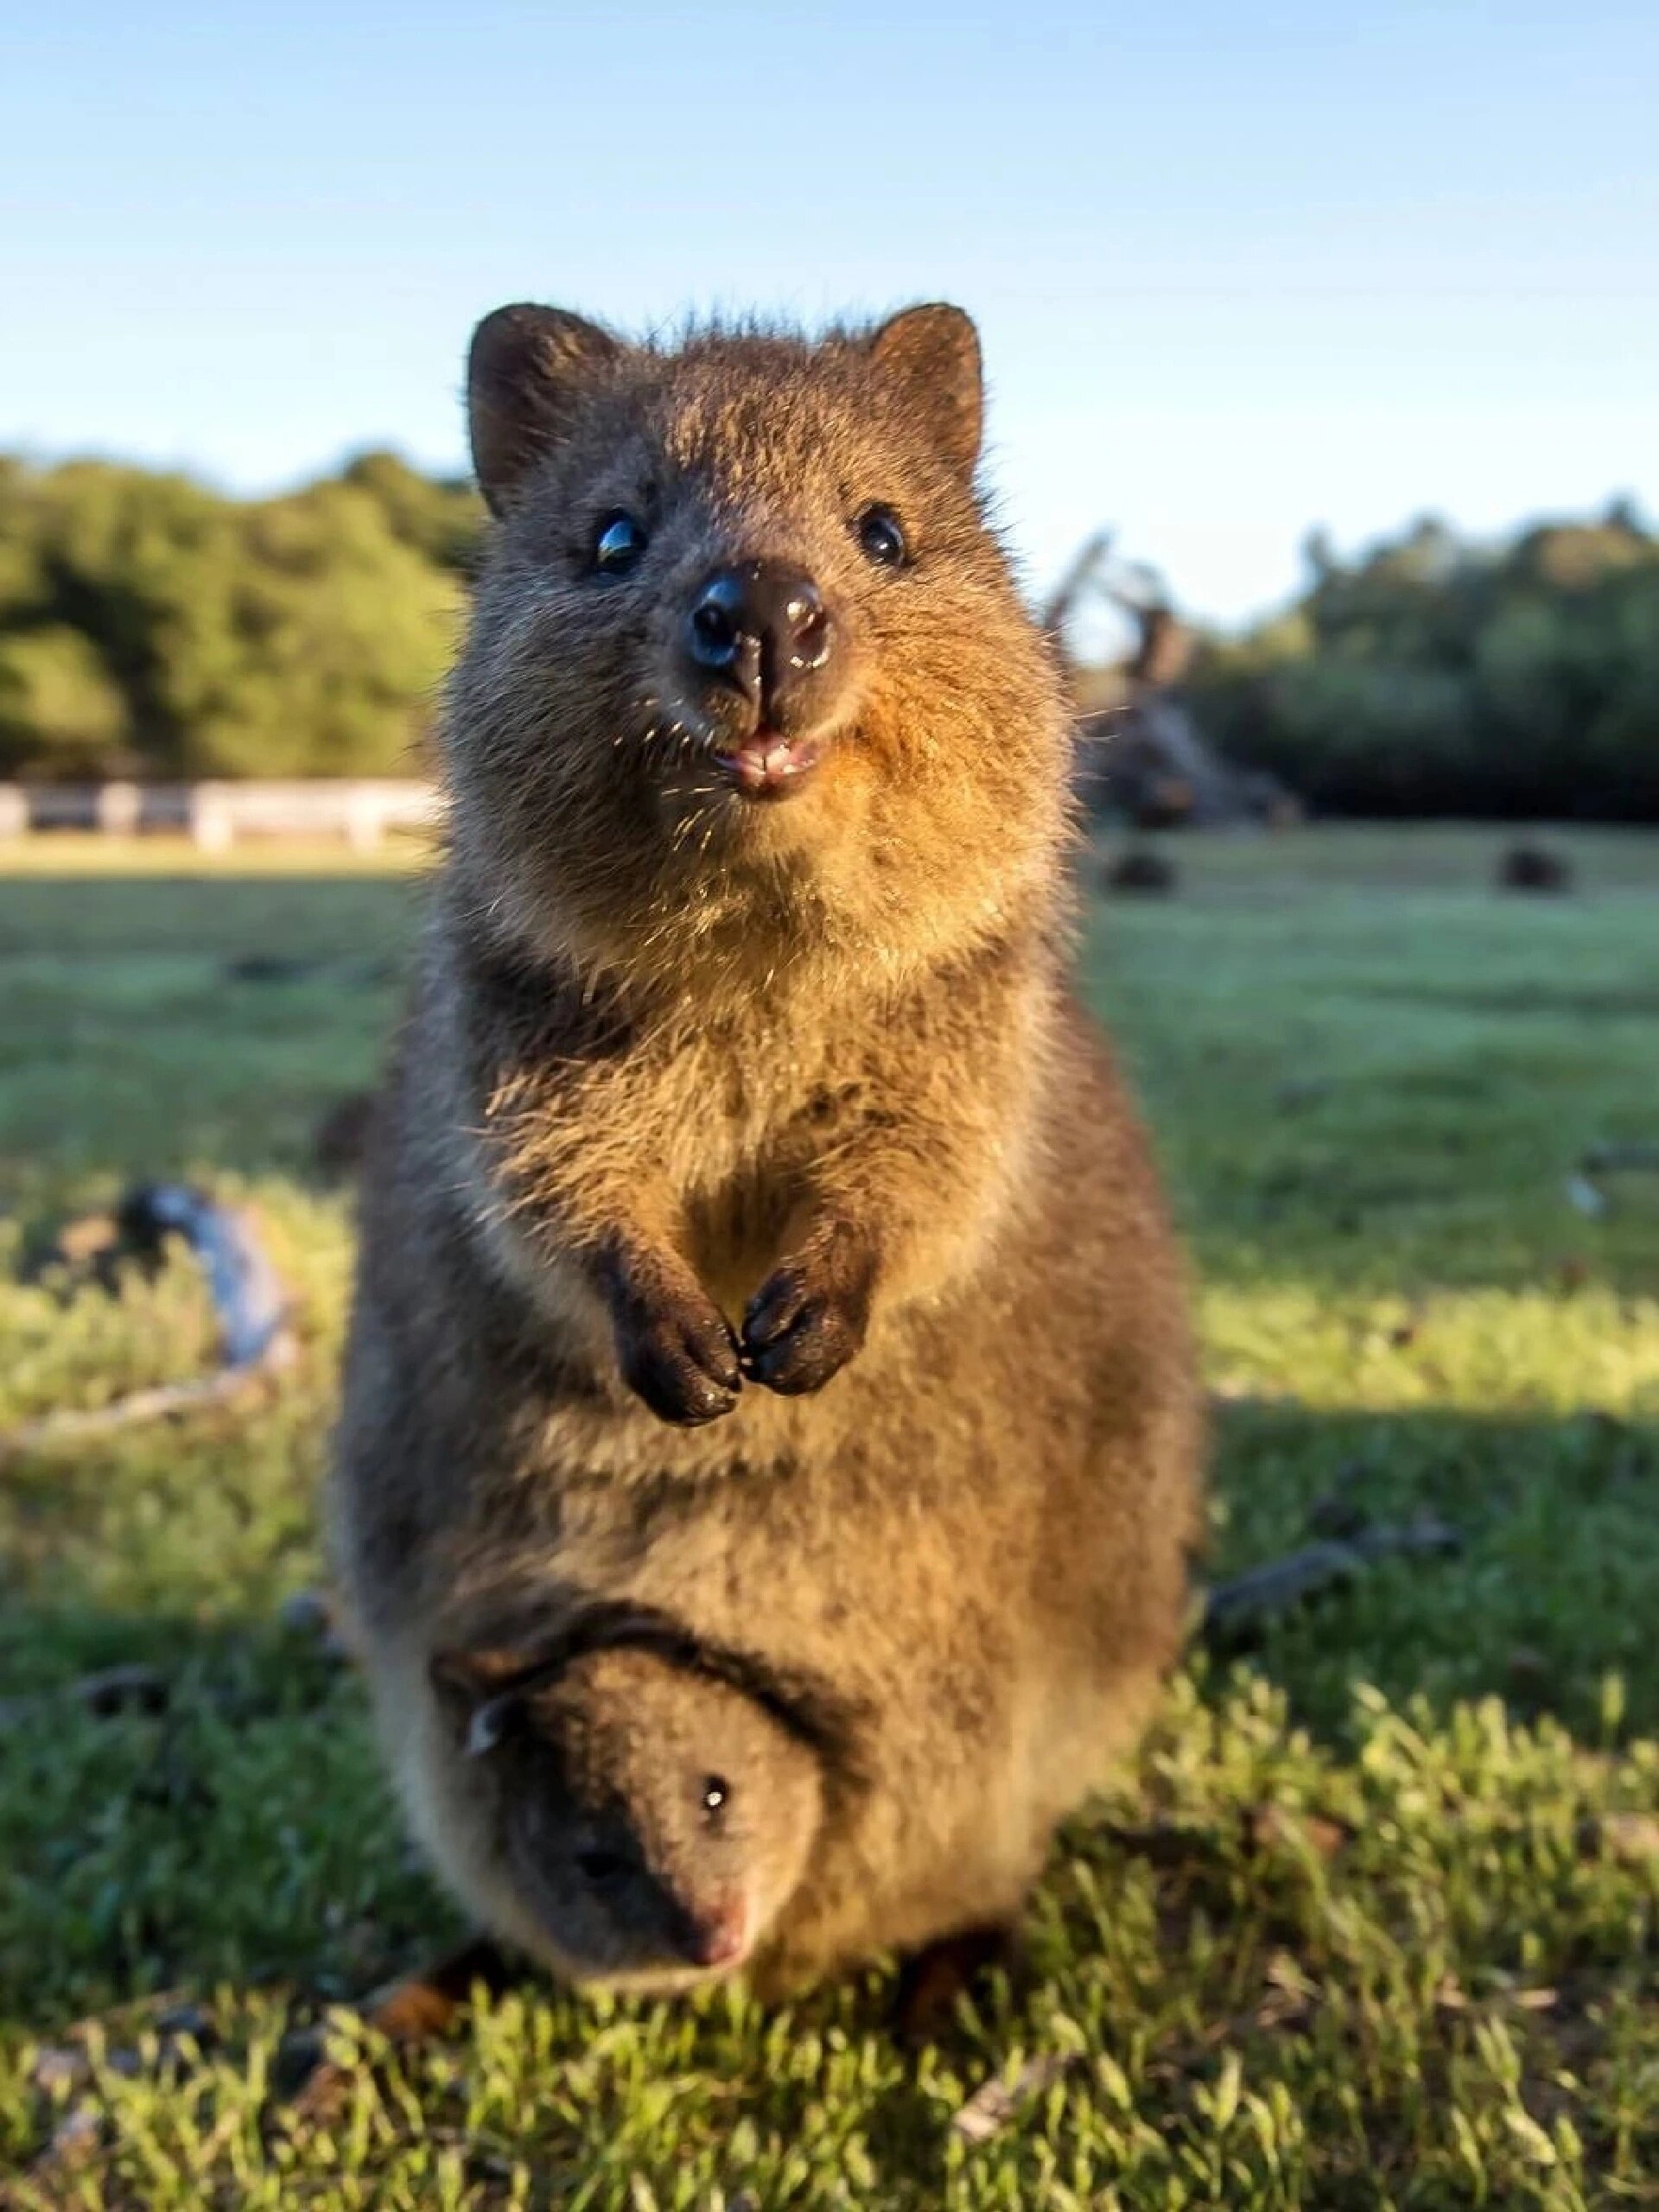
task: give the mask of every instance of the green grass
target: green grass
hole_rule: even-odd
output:
[[[486,2009],[456,2044],[404,2059],[370,2049],[337,2013],[340,2105],[308,2121],[277,2096],[283,2031],[423,1955],[453,1923],[405,1849],[369,1752],[359,1689],[276,1618],[283,1594],[316,1578],[312,1501],[329,1414],[349,1252],[349,1208],[311,1175],[309,1128],[328,1100],[370,1076],[395,1006],[415,897],[393,869],[315,874],[278,866],[140,874],[36,847],[0,888],[0,1427],[199,1368],[212,1344],[200,1287],[183,1262],[119,1291],[19,1273],[52,1223],[140,1174],[197,1174],[257,1205],[302,1307],[302,1358],[270,1402],[0,1461],[0,1695],[41,1698],[0,1732],[0,2166],[19,2205],[118,2205],[1027,2208],[1659,2205],[1659,1175],[1611,1179],[1605,1217],[1574,1211],[1564,1182],[1590,1143],[1659,1138],[1659,841],[1572,837],[1584,889],[1571,901],[1499,899],[1486,887],[1497,837],[1450,830],[1175,844],[1180,898],[1111,906],[1091,924],[1087,972],[1146,1098],[1196,1259],[1217,1418],[1215,1563],[1223,1571],[1275,1555],[1339,1508],[1392,1522],[1429,1509],[1464,1533],[1459,1557],[1394,1562],[1276,1629],[1249,1667],[1193,1665],[1118,1800],[1074,1826],[1032,1911],[1029,1974],[918,2059],[887,2036],[882,1971],[769,2018],[729,1992],[687,2005],[596,2005],[535,1989]],[[173,1686],[164,1714],[95,1719],[64,1693],[88,1669],[128,1658],[159,1665]],[[91,2083],[37,2088],[36,2055],[92,2013]],[[993,2076],[1027,2084],[989,2139],[969,2141],[954,2115]],[[182,1994],[207,2006],[209,2044],[159,2040],[156,2023]],[[311,964],[283,981],[227,982],[226,963],[276,952]]]

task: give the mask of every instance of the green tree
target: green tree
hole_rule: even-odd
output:
[[[1309,585],[1294,607],[1236,639],[1209,639],[1192,671],[1192,703],[1206,734],[1230,758],[1274,770],[1317,807],[1335,812],[1659,820],[1659,543],[1621,501],[1593,522],[1537,524],[1497,550],[1464,544],[1431,519],[1344,564],[1321,536],[1309,540]]]
[[[97,647],[86,634],[62,623],[0,634],[0,772],[13,773],[24,767],[49,779],[100,774],[136,766],[127,698],[110,676]]]
[[[477,501],[461,486],[429,484],[390,455],[374,455],[296,493],[266,501],[232,502],[183,477],[86,461],[39,471],[13,461],[0,466],[0,730],[7,772],[29,775],[140,772],[155,776],[408,773],[419,766],[437,683],[454,645],[463,596],[461,577],[477,538]]]
[[[414,469],[394,453],[374,449],[356,456],[343,471],[343,481],[369,493],[378,505],[393,535],[438,566],[462,576],[469,575],[479,550],[486,517],[483,504],[468,479],[432,479]]]

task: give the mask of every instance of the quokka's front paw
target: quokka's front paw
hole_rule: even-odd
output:
[[[724,1316],[689,1272],[680,1280],[664,1271],[617,1268],[611,1276],[611,1304],[617,1351],[625,1382],[662,1421],[678,1426],[699,1426],[728,1414],[736,1404],[742,1382],[737,1341]]]
[[[817,1236],[779,1266],[748,1304],[744,1322],[742,1353],[743,1370],[753,1380],[779,1393],[795,1395],[817,1390],[861,1350],[867,1332],[876,1269],[874,1250],[849,1228],[840,1227]]]

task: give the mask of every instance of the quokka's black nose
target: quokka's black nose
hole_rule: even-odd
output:
[[[718,569],[703,582],[687,619],[687,649],[693,664],[741,692],[765,721],[790,692],[827,669],[835,652],[835,626],[817,585],[804,571],[780,563],[757,561]]]

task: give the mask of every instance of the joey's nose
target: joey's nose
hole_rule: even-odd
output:
[[[732,1963],[742,1955],[746,1942],[745,1915],[741,1904],[727,1904],[690,1922],[684,1942],[685,1956],[695,1965],[711,1967]]]
[[[702,586],[688,617],[687,649],[694,664],[741,692],[764,720],[794,690],[827,668],[834,655],[834,622],[817,585],[804,571],[780,563],[757,561],[717,569]]]

